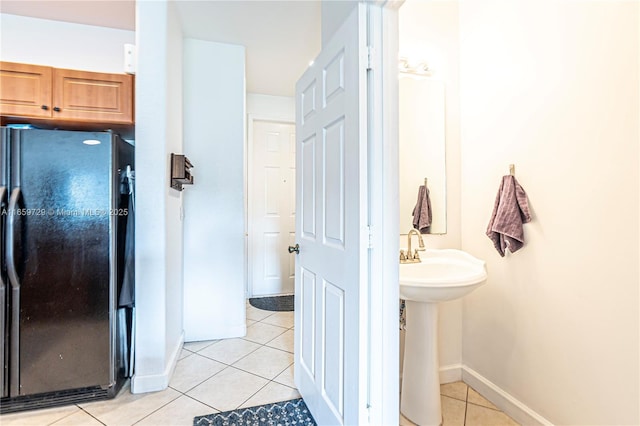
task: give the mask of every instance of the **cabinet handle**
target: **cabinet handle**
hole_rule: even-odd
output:
[[[41,108],[43,110],[47,110],[50,108],[46,105],[42,105]]]
[[[62,110],[57,106],[52,109],[56,112],[60,112]]]

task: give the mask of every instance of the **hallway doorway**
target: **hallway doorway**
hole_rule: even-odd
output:
[[[248,144],[248,297],[256,297],[287,294],[294,293],[294,282],[295,262],[294,255],[287,252],[287,247],[294,244],[295,236],[295,127],[293,123],[263,120],[253,120],[250,124],[251,133]]]

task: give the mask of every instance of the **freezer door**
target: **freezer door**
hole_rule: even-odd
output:
[[[112,339],[110,317],[113,300],[111,285],[111,252],[113,248],[111,226],[112,188],[112,136],[108,133],[96,133],[29,130],[11,141],[10,208],[7,264],[12,287],[19,286],[19,396],[100,385],[109,386],[112,381]]]
[[[4,263],[4,245],[6,210],[8,176],[7,175],[8,148],[10,133],[10,129],[2,126],[0,129],[0,266],[0,346],[1,350],[0,355],[0,397],[4,397],[8,396],[8,384],[9,372],[8,368],[9,352],[8,316],[10,311],[8,304],[9,299],[8,292],[7,280]]]

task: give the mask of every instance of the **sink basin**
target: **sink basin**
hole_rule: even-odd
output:
[[[463,251],[452,249],[428,249],[420,255],[421,263],[400,264],[399,272],[400,278],[400,295],[402,299],[419,302],[439,302],[453,300],[464,296],[486,282],[487,276],[484,261],[478,259]]]

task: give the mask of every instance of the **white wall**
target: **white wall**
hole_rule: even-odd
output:
[[[488,283],[463,300],[463,363],[551,422],[560,425],[639,425],[639,274],[638,270],[639,190],[639,70],[638,3],[619,1],[602,2],[512,1],[489,0],[478,2],[460,2],[462,119],[462,249],[488,262]],[[525,226],[526,246],[519,252],[501,259],[485,234],[501,176],[507,173],[510,162],[515,164],[517,178],[528,194],[534,220]]]
[[[152,2],[136,2],[138,61],[136,92],[136,303],[137,317],[135,374],[132,381],[132,391],[136,393],[160,390],[167,387],[182,344],[182,248],[181,195],[169,187],[169,170],[170,152],[182,152],[182,98],[180,84],[167,84],[167,82],[180,81],[182,64],[181,51],[181,30],[172,4],[165,0]]]
[[[322,46],[324,46],[331,38],[358,3],[358,0],[335,0],[325,1],[327,0],[321,2],[321,34]]]
[[[447,231],[445,235],[423,235],[427,248],[460,248],[461,244],[460,225],[461,221],[460,204],[461,183],[460,178],[460,70],[459,9],[457,0],[444,2],[432,1],[408,0],[399,9],[399,49],[401,54],[418,62],[425,59],[433,70],[433,78],[445,82],[445,112]],[[462,301],[453,301],[441,304],[440,308],[439,353],[441,368],[459,367],[462,360]],[[447,381],[460,379],[442,373],[441,378]],[[399,247],[407,247],[406,237],[401,237]]]
[[[241,336],[245,334],[245,222],[244,199],[245,91],[245,48],[240,46],[190,39],[184,39],[184,151],[194,165],[194,185],[185,189],[184,266],[184,318],[186,341],[192,341]]]
[[[123,30],[41,19],[5,14],[0,14],[0,60],[4,61],[34,64],[63,68],[110,73],[123,73],[124,55],[124,43],[135,44],[135,32]]]
[[[246,105],[247,109],[247,114],[256,116],[260,118],[268,118],[274,120],[295,121],[295,101],[294,97],[275,96],[252,93],[247,93]]]
[[[167,97],[166,120],[167,132],[165,162],[165,174],[164,187],[166,204],[165,215],[165,228],[167,245],[166,250],[166,290],[167,298],[165,308],[165,312],[167,320],[166,329],[167,340],[165,346],[165,354],[168,360],[172,360],[174,353],[184,340],[183,328],[183,228],[182,213],[183,201],[182,194],[175,190],[169,188],[168,182],[170,174],[170,153],[183,153],[183,85],[181,84],[183,73],[183,38],[181,25],[178,13],[174,2],[168,1],[167,31],[167,62],[166,81],[173,84],[166,84]]]

